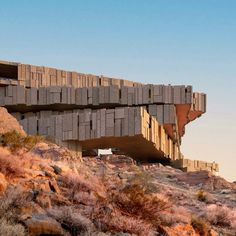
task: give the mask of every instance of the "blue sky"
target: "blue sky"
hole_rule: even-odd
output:
[[[236,1],[232,0],[94,0],[20,0],[0,0],[0,59],[40,65],[45,65],[83,72],[105,75],[148,83],[181,84],[192,84],[196,91],[202,91],[208,93],[208,110],[205,115],[187,126],[182,149],[185,155],[189,158],[220,162],[221,175],[231,180],[236,180],[236,124],[236,111],[235,107],[236,97]]]

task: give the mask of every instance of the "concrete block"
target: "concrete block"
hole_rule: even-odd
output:
[[[105,87],[99,87],[99,104],[104,104],[105,102]]]
[[[72,139],[76,140],[77,138],[78,140],[78,114],[74,113],[72,115]]]
[[[142,86],[142,104],[149,104],[151,95],[151,92],[150,85],[144,85],[146,86]]]
[[[157,119],[158,123],[162,125],[164,122],[164,109],[163,105],[157,105]]]
[[[135,123],[134,112],[134,108],[129,108],[128,114],[129,130],[128,132],[129,136],[134,136],[135,132]]]
[[[117,118],[116,120],[115,118],[115,136],[117,137],[121,137],[122,135],[121,123],[121,119]]]
[[[101,109],[101,116],[100,123],[101,121],[100,126],[100,131],[101,133],[100,132],[101,137],[104,137],[106,134],[106,123],[105,125],[106,121],[106,109]]]
[[[29,117],[28,120],[28,129],[27,133],[30,135],[37,135],[38,131],[37,133],[37,118],[35,117]]]
[[[80,123],[79,126],[79,140],[81,141],[85,140],[85,132],[86,134],[85,129],[85,124],[84,123]]]
[[[121,87],[121,104],[123,105],[127,105],[128,103],[128,87]]]
[[[12,86],[12,90],[13,94],[12,99],[12,105],[17,105],[17,86]]]
[[[129,134],[129,109],[130,108],[126,107],[124,109],[124,119],[122,119],[122,136],[128,136]]]
[[[68,104],[68,98],[67,91],[67,87],[62,87],[62,104]]]
[[[124,108],[115,108],[115,119],[123,119],[125,117],[125,113]]]
[[[134,88],[132,87],[128,87],[128,106],[132,106],[134,103]]]
[[[94,106],[98,106],[99,104],[99,88],[97,87],[93,87],[92,90],[92,103]]]
[[[78,105],[82,105],[82,88],[77,88],[75,91],[75,104]]]
[[[119,87],[114,85],[109,87],[110,91],[109,90],[110,99],[110,103],[114,104],[118,104],[119,102]]]

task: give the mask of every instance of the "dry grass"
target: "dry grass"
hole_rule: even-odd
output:
[[[156,194],[148,194],[145,192],[145,188],[139,185],[130,185],[123,189],[122,191],[113,193],[111,197],[113,204],[120,210],[125,214],[129,215],[133,215],[140,218],[145,220],[155,225],[159,223],[160,216],[160,212],[162,212],[170,208],[170,205],[168,201],[161,196]]]
[[[189,224],[191,223],[191,213],[185,208],[180,206],[175,206],[173,205],[170,209],[163,214],[160,215],[162,224],[170,226],[176,223],[180,223]]]
[[[13,223],[6,220],[2,218],[0,218],[0,235],[5,236],[25,236],[26,234],[25,228],[20,224],[13,224]]]
[[[207,222],[202,219],[195,217],[193,217],[191,221],[191,224],[194,229],[199,235],[203,236],[207,236],[209,235],[208,233],[210,229],[210,228]]]
[[[83,235],[87,235],[91,232],[93,231],[93,225],[91,221],[87,218],[81,215],[75,208],[68,206],[64,206],[62,207],[58,207],[48,210],[48,214],[59,222],[65,230],[69,231],[72,236]]]
[[[150,193],[157,192],[157,188],[155,184],[153,182],[154,179],[153,178],[149,173],[144,171],[141,169],[137,167],[135,168],[133,168],[134,175],[133,176],[130,181],[129,181],[131,185],[137,185],[142,186],[146,193]]]
[[[231,209],[225,206],[220,206],[213,204],[211,205],[209,205],[206,209],[206,217],[207,219],[211,224],[220,226],[225,227],[230,227],[234,229],[236,229],[236,211],[235,209]]]
[[[89,218],[94,220],[98,229],[104,232],[124,232],[143,236],[150,235],[155,235],[155,230],[160,223],[160,216],[162,212],[169,208],[169,204],[163,198],[156,194],[146,194],[145,189],[137,185],[131,185],[121,190],[114,190],[108,194],[108,198],[97,202],[97,205],[93,208],[88,216]]]
[[[23,192],[22,189],[18,188],[8,188],[4,195],[0,197],[0,235],[9,236],[21,236],[26,235],[24,227],[20,224],[19,225],[19,221],[18,217],[22,207],[26,206],[28,201],[28,195]]]
[[[106,192],[105,194],[105,189],[102,183],[100,183],[96,177],[89,173],[85,174],[78,174],[71,172],[69,172],[64,175],[63,175],[61,180],[64,185],[64,186],[68,188],[71,196],[69,197],[73,200],[76,200],[76,195],[80,192],[92,192],[97,195],[96,196],[96,197],[105,198]]]
[[[8,220],[13,220],[11,219],[17,220],[17,216],[19,213],[22,207],[26,206],[28,202],[28,199],[29,195],[24,192],[23,191],[21,188],[11,187],[9,187],[5,192],[3,196],[0,197],[0,217],[3,217]]]
[[[121,232],[125,233],[134,234],[140,236],[151,236],[155,235],[154,229],[152,225],[149,223],[144,221],[144,220],[136,218],[136,217],[124,215],[123,214],[122,212],[116,210],[111,212],[107,211],[106,207],[104,207],[99,209],[99,214],[95,214],[93,219],[94,219],[96,225],[98,230],[104,232],[108,232],[117,233]]]
[[[2,148],[0,148],[0,172],[2,172],[5,176],[12,177],[16,177],[20,176],[24,173],[24,169],[22,168],[22,164],[20,160],[15,156],[11,154],[6,150],[5,150]]]

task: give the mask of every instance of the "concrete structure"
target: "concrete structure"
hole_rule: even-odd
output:
[[[193,86],[174,85],[163,85],[143,84],[125,80],[61,70],[40,66],[35,66],[10,62],[0,61],[0,106],[6,107],[11,114],[16,117],[27,133],[31,135],[39,134],[47,137],[61,145],[66,146],[80,155],[91,152],[95,149],[102,148],[113,148],[141,161],[156,161],[166,163],[174,162],[180,168],[185,166],[184,162],[175,162],[183,159],[180,149],[181,139],[185,131],[185,125],[202,115],[206,110],[206,94],[191,91]]]

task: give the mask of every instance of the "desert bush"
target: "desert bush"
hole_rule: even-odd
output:
[[[0,197],[0,235],[9,236],[21,236],[26,235],[24,227],[20,224],[19,225],[19,220],[18,218],[20,214],[21,209],[27,205],[29,196],[28,194],[23,192],[24,191],[20,188],[16,188],[12,187],[7,189],[4,195]]]
[[[24,138],[24,137],[20,135],[17,131],[13,130],[15,131],[10,131],[2,135],[2,145],[5,146],[9,147],[11,151],[14,151],[22,147],[22,142]]]
[[[28,200],[30,196],[28,193],[22,192],[24,191],[20,188],[13,187],[9,187],[5,192],[3,196],[0,197],[0,217],[2,217],[8,221],[16,221],[19,219],[17,218],[21,209],[21,208],[26,206],[28,202]]]
[[[22,148],[27,148],[25,149],[29,150],[34,147],[37,143],[43,140],[43,137],[39,136],[27,136],[25,137],[20,134],[17,131],[13,130],[15,131],[10,131],[2,135],[1,139],[2,143],[2,145],[7,147],[13,152],[14,152]]]
[[[234,209],[231,210],[231,209],[225,206],[220,206],[213,204],[206,208],[206,217],[209,222],[215,225],[219,225],[219,226],[236,228],[235,225],[236,227],[235,221],[236,223],[236,210]]]
[[[198,190],[196,194],[197,199],[200,201],[205,202],[207,199],[207,195],[205,191],[203,190]]]
[[[87,218],[83,216],[71,206],[61,206],[63,207],[58,207],[48,210],[48,214],[51,218],[52,217],[58,221],[62,226],[65,230],[69,231],[72,236],[82,235],[86,235],[93,231],[94,228],[92,222]]]
[[[100,209],[100,214],[95,216],[97,217],[95,218],[94,219],[95,223],[99,231],[106,232],[118,233],[120,232],[132,234],[140,236],[151,236],[156,235],[154,229],[154,227],[150,223],[143,221],[145,220],[138,219],[132,216],[124,215],[119,211],[116,210],[109,214],[106,212],[108,211],[102,212],[105,209],[104,207],[102,211],[102,209]]]
[[[131,185],[137,185],[142,186],[146,193],[153,193],[158,192],[158,190],[156,186],[153,182],[154,179],[153,178],[148,172],[142,170],[142,169],[135,167],[137,168],[133,169],[134,174],[132,178],[130,180]]]
[[[36,135],[32,136],[26,136],[23,141],[23,146],[28,150],[32,149],[37,143],[44,141],[44,138],[41,136]]]
[[[20,224],[15,224],[4,219],[5,218],[0,218],[0,235],[5,236],[24,236],[26,235],[25,228]]]
[[[96,200],[97,200],[96,196],[92,193],[84,192],[80,192],[76,193],[74,197],[74,201],[79,204],[87,205],[91,205],[92,206],[96,204]]]
[[[147,194],[146,189],[139,185],[131,185],[118,192],[114,192],[111,196],[111,198],[113,205],[126,215],[132,215],[144,220],[154,225],[158,225],[160,222],[160,213],[170,208],[170,203],[162,195],[154,194]]]
[[[21,161],[16,157],[7,152],[8,151],[1,150],[0,153],[0,172],[1,172],[5,175],[9,177],[13,177],[21,176],[24,172],[24,171],[21,165]]]
[[[195,217],[194,216],[191,220],[191,224],[194,229],[199,235],[204,236],[208,236],[208,231],[209,233],[210,228],[208,224],[205,220]]]
[[[78,174],[71,172],[69,172],[62,176],[61,180],[65,187],[69,188],[71,194],[71,198],[74,199],[74,198],[78,192],[90,192],[92,191],[97,194],[95,195],[98,197],[104,197],[105,195],[105,191],[102,184],[100,183],[99,182],[96,177],[90,174],[84,175],[86,174]]]
[[[98,198],[95,205],[86,207],[84,214],[93,221],[97,229],[103,232],[108,232],[117,233],[121,232],[144,236],[150,235],[155,235],[154,231],[160,223],[160,214],[164,212],[169,206],[168,201],[161,194],[156,194],[146,193],[146,189],[141,186],[137,185],[129,185],[124,188],[118,189],[113,189],[107,192],[107,198]]]
[[[172,206],[170,209],[162,214],[160,214],[161,222],[164,225],[171,225],[177,223],[183,223],[187,224],[191,223],[191,215],[189,211],[185,208],[180,206],[181,207],[176,206]]]

